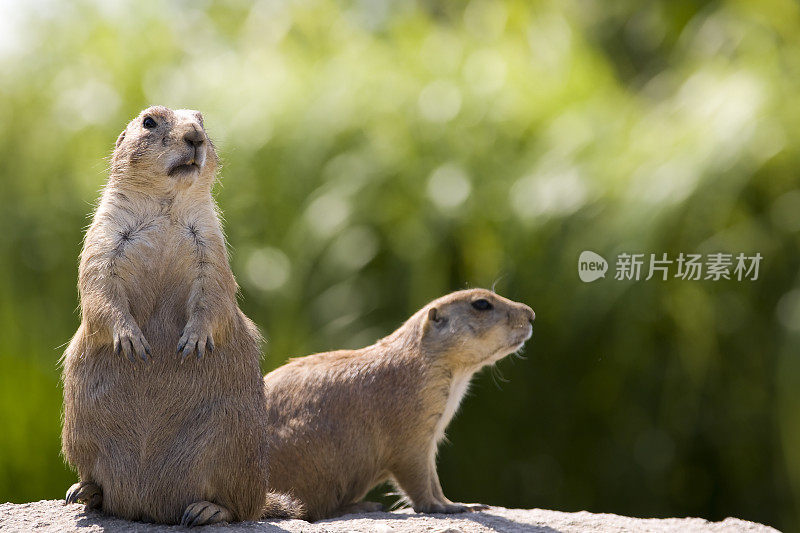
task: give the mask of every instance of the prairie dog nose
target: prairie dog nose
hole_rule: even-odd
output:
[[[203,144],[204,140],[204,136],[202,132],[197,127],[193,125],[190,130],[185,133],[183,137],[184,141],[191,146],[196,148]]]
[[[534,322],[535,318],[535,312],[529,306],[525,305],[523,305],[523,310],[527,316],[527,317],[530,323]]]

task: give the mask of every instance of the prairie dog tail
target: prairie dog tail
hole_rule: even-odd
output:
[[[262,516],[262,519],[278,518],[301,519],[305,517],[305,509],[302,503],[288,494],[275,492],[270,491],[267,496]]]

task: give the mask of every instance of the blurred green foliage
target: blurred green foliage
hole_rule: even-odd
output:
[[[800,278],[800,21],[798,5],[790,0],[644,1],[577,0],[436,2],[302,0],[298,1],[70,2],[0,2],[0,502],[62,497],[74,477],[59,457],[61,396],[57,360],[78,323],[75,271],[84,227],[106,176],[107,156],[125,122],[150,103],[201,109],[224,162],[217,198],[225,214],[234,271],[243,289],[242,307],[268,335],[264,370],[280,365],[288,356],[368,344],[391,331],[422,304],[451,290],[482,285],[533,306],[538,316],[525,361],[505,360],[498,367],[508,382],[482,372],[440,452],[440,476],[452,500],[650,516],[697,515],[715,520],[731,515],[800,530]],[[764,260],[758,281],[614,281],[613,276],[585,285],[577,277],[577,256],[588,248],[613,261],[617,253],[762,253]]]

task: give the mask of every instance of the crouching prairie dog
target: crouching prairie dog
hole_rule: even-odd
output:
[[[202,115],[195,111],[150,107],[129,123],[117,140],[108,180],[86,236],[79,268],[81,323],[63,357],[64,409],[62,452],[81,478],[67,493],[66,503],[79,502],[126,519],[190,525],[296,515],[300,512],[294,499],[268,491],[267,406],[260,371],[260,334],[236,304],[237,285],[229,266],[226,247],[212,190],[218,165],[216,152],[204,129]]]
[[[372,487],[389,479],[402,491],[416,512],[453,513],[469,510],[470,506],[453,503],[444,496],[435,465],[437,447],[475,372],[520,349],[532,333],[533,310],[524,304],[513,302],[485,289],[459,291],[435,300],[418,311],[396,331],[372,345],[358,350],[343,350],[300,357],[264,376],[271,435],[270,455],[271,461],[270,483],[273,489],[288,492],[302,501],[310,521],[352,512],[378,510],[379,504],[361,501]]]

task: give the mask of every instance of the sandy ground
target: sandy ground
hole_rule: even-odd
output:
[[[267,532],[320,533],[324,532],[397,533],[416,532],[435,533],[508,532],[556,533],[583,533],[587,532],[618,533],[639,532],[656,533],[677,532],[688,533],[769,532],[776,533],[776,529],[756,523],[730,518],[720,522],[709,522],[699,518],[639,519],[607,514],[594,514],[586,512],[570,513],[537,509],[526,510],[492,507],[485,511],[451,515],[418,515],[409,510],[382,513],[356,514],[335,519],[311,523],[298,520],[287,520],[225,524],[195,528],[196,532]],[[0,504],[0,527],[1,531],[72,532],[86,533],[108,531],[153,533],[186,530],[179,526],[167,526],[138,523],[105,516],[95,512],[84,512],[81,505],[75,504],[67,506],[61,501],[40,501],[26,504]]]

